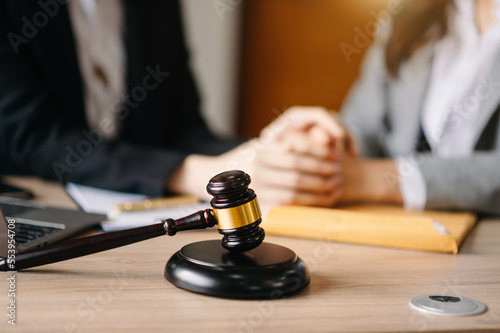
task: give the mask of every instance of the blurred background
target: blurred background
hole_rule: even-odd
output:
[[[401,0],[182,0],[188,44],[191,52],[191,64],[203,101],[203,112],[212,129],[220,135],[237,135],[243,138],[257,135],[264,126],[273,120],[288,107],[295,105],[323,106],[329,109],[338,110],[350,87],[358,75],[360,64],[374,34],[378,18],[387,18],[389,13],[397,10]]]

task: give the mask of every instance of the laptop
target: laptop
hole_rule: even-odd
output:
[[[49,207],[32,202],[23,200],[12,200],[5,198],[0,198],[0,257],[6,257],[8,252],[8,246],[9,234],[14,236],[17,253],[36,248],[64,239],[97,225],[108,217],[105,215],[88,213],[81,211],[75,211]]]

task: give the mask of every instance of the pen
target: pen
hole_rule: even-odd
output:
[[[176,206],[192,204],[198,203],[200,201],[198,199],[192,196],[173,196],[175,197],[157,198],[153,198],[147,199],[143,201],[137,202],[127,202],[117,203],[114,208],[114,211],[118,213],[123,212],[137,211],[162,208]]]

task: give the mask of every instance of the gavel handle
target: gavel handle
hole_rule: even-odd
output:
[[[74,239],[51,245],[27,252],[16,254],[15,258],[15,262],[10,262],[7,258],[0,260],[0,271],[13,271],[38,266],[70,259],[108,250],[163,235],[167,234],[171,236],[175,235],[177,231],[193,229],[203,229],[214,226],[217,222],[212,210],[207,209],[176,220],[168,219],[162,222],[147,226],[112,232],[91,236]]]

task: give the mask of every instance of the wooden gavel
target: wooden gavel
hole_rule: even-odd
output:
[[[219,233],[223,234],[222,246],[230,252],[242,252],[250,250],[261,244],[265,236],[265,232],[259,225],[261,221],[261,213],[256,195],[253,190],[248,188],[251,181],[250,176],[242,171],[234,170],[221,173],[213,177],[207,186],[207,191],[214,197],[211,201],[212,209],[203,210],[177,220],[169,219],[152,225],[96,235],[70,240],[17,254],[15,258],[14,269],[8,266],[12,263],[7,258],[0,260],[0,271],[17,270],[43,265],[83,256],[123,246],[166,234],[173,236],[179,231],[213,227],[217,224]]]

